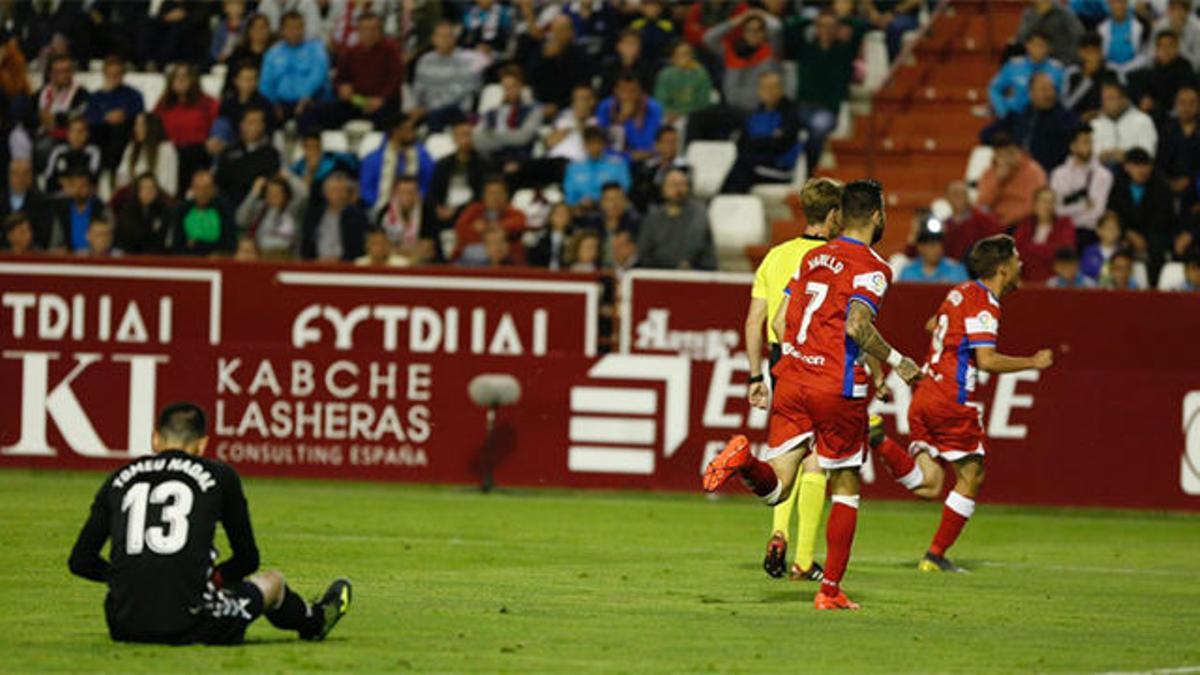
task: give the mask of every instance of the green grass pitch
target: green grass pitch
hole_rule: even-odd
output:
[[[0,671],[21,673],[52,670],[180,672],[334,670],[613,672],[1095,672],[1200,667],[1200,516],[982,507],[954,552],[973,574],[921,576],[914,568],[940,513],[938,504],[865,502],[846,588],[864,607],[859,613],[817,613],[810,607],[815,585],[768,579],[759,568],[769,511],[743,497],[710,502],[697,495],[515,491],[485,496],[459,488],[248,479],[247,491],[264,565],[282,569],[296,589],[311,596],[337,575],[349,575],[357,586],[354,608],[325,644],[300,643],[259,620],[250,628],[246,647],[228,648],[131,646],[109,643],[101,618],[102,587],[70,576],[64,562],[102,475],[0,470]]]

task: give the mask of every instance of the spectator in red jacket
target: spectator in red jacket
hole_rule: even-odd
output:
[[[1013,234],[1022,263],[1022,279],[1029,282],[1042,283],[1054,276],[1054,264],[1056,252],[1063,247],[1075,248],[1074,226],[1070,218],[1058,216],[1055,211],[1056,195],[1050,187],[1042,187],[1035,193],[1033,214],[1022,221],[1017,225]]]
[[[368,119],[379,129],[383,130],[389,120],[400,108],[400,94],[404,68],[401,48],[393,38],[384,35],[381,16],[366,12],[357,21],[358,43],[339,52],[335,84],[336,100],[322,105],[317,109],[318,121],[323,128],[336,128],[353,119]]]
[[[209,157],[205,145],[212,127],[218,116],[219,104],[217,100],[203,93],[200,88],[197,72],[192,65],[181,62],[168,71],[168,85],[155,109],[162,121],[165,134],[176,147],[179,155],[179,185],[184,186],[190,184],[192,174],[200,167],[208,163]]]
[[[507,184],[503,176],[490,176],[484,183],[482,200],[469,204],[461,213],[455,224],[456,238],[456,249],[452,257],[468,264],[472,261],[478,263],[487,258],[487,253],[482,245],[484,241],[483,234],[491,227],[498,226],[506,232],[510,241],[518,239],[526,228],[526,218],[524,213],[510,204]]]

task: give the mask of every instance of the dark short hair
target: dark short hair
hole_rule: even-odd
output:
[[[1129,248],[1122,248],[1114,252],[1109,261],[1119,258],[1124,258],[1132,263],[1135,259],[1134,253]]]
[[[1092,31],[1086,33],[1080,38],[1079,45],[1079,49],[1088,48],[1102,48],[1103,41],[1101,37],[1098,33]]]
[[[498,79],[502,79],[506,77],[513,77],[524,83],[525,79],[523,69],[518,65],[512,63],[501,68],[498,74]]]
[[[585,127],[582,133],[582,138],[585,143],[592,141],[598,141],[607,145],[608,140],[606,130],[594,125],[590,125]]]
[[[621,71],[617,77],[616,84],[631,83],[636,85],[641,89],[641,82],[636,72],[631,69],[627,68]]]
[[[975,277],[981,279],[987,279],[995,275],[998,269],[1016,254],[1015,240],[1011,236],[1004,234],[999,234],[980,240],[974,244],[969,255],[969,267]]]
[[[233,70],[234,78],[243,71],[248,70],[252,70],[259,73],[261,69],[260,64],[250,59],[244,59],[235,64]]]
[[[1144,165],[1153,164],[1153,159],[1148,151],[1141,147],[1134,147],[1126,152],[1124,158],[1124,163]]]
[[[498,184],[503,185],[507,190],[508,184],[504,174],[494,173],[485,176],[483,180],[483,184],[485,187],[490,184]]]
[[[1018,145],[1011,134],[1006,131],[998,131],[991,134],[988,140],[987,145],[997,150]]]
[[[1122,95],[1126,96],[1128,95],[1126,87],[1120,83],[1121,82],[1114,78],[1104,78],[1101,83],[1101,89],[1106,88],[1114,88],[1120,91]]]
[[[678,129],[673,126],[669,125],[662,125],[658,130],[655,135],[655,140],[656,142],[666,135],[674,133],[678,135]]]
[[[1094,131],[1092,127],[1089,123],[1080,123],[1072,130],[1070,140],[1073,144],[1080,136],[1087,134],[1093,134]]]
[[[104,66],[115,65],[126,67],[127,63],[125,58],[118,54],[113,53],[106,56],[103,62]]]
[[[1167,28],[1159,31],[1155,37],[1155,41],[1161,40],[1162,38],[1167,37],[1178,42],[1179,36],[1175,31],[1169,28]]]
[[[944,235],[939,231],[934,231],[927,229],[922,229],[918,235],[917,240],[917,244],[934,243],[944,243]]]
[[[204,410],[196,404],[188,401],[181,401],[166,406],[159,414],[156,429],[159,434],[164,440],[187,444],[198,440],[207,436],[206,425],[206,416]]]
[[[1059,247],[1055,252],[1054,259],[1057,262],[1075,262],[1079,260],[1078,254],[1075,248],[1070,246]]]
[[[239,122],[247,116],[253,113],[256,113],[262,115],[265,123],[267,116],[267,112],[266,108],[260,105],[251,105],[243,109]]]
[[[5,234],[20,226],[23,223],[32,225],[30,219],[26,213],[22,212],[14,212],[6,217],[3,222],[3,230]]]
[[[292,9],[283,14],[280,21],[280,25],[290,20],[299,20],[303,22],[304,18],[303,14],[299,11]]]
[[[618,42],[629,38],[637,39],[640,44],[642,41],[642,35],[638,30],[631,28],[625,28],[618,34]]]
[[[873,180],[857,180],[846,184],[842,190],[841,201],[841,210],[844,218],[848,221],[860,221],[870,218],[872,214],[883,209],[883,188],[879,183]]]
[[[1036,39],[1040,39],[1048,43],[1050,42],[1050,37],[1045,31],[1039,30],[1035,30],[1028,35],[1025,41],[1026,43],[1032,40]]]
[[[610,190],[616,190],[624,193],[624,189],[622,185],[615,181],[608,181],[603,184],[601,188],[601,193],[606,192]]]

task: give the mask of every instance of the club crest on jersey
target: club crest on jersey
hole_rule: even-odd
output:
[[[948,294],[948,299],[952,305],[957,306],[961,305],[963,301],[963,295],[959,290],[955,289]]]
[[[853,287],[856,288],[862,287],[867,289],[878,296],[882,296],[887,290],[887,281],[883,272],[877,271],[856,275],[853,279]]]
[[[810,271],[820,267],[824,267],[832,270],[835,274],[839,274],[844,269],[844,264],[831,255],[824,253],[812,256],[808,261],[808,268]]]

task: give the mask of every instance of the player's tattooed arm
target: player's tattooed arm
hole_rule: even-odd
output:
[[[876,329],[872,310],[863,302],[852,299],[846,322],[846,334],[855,341],[864,353],[881,361],[887,361],[894,350]],[[899,363],[893,365],[896,372],[905,382],[910,383],[919,378],[920,370],[916,363],[908,357],[902,357]]]
[[[992,373],[1007,373],[1033,369],[1042,370],[1049,368],[1053,363],[1053,352],[1049,349],[1043,349],[1028,357],[1017,357],[1005,355],[996,351],[994,347],[987,346],[975,347],[976,363],[980,369]]]
[[[891,391],[887,384],[882,361],[874,356],[867,354],[866,360],[876,389],[875,398],[882,401],[889,401],[891,398]]]

